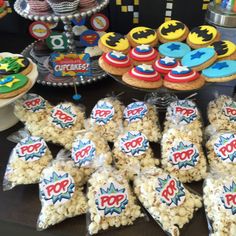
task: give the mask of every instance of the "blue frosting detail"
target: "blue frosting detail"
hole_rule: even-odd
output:
[[[143,49],[138,47],[135,48],[135,52],[136,51],[139,53],[147,53],[152,51],[150,50],[152,50],[150,46],[149,45],[147,49]]]
[[[165,58],[161,58],[159,62],[161,65],[167,66],[171,66],[176,65],[177,61],[176,62],[175,58],[173,62],[167,62],[163,59]]]
[[[203,75],[210,78],[220,78],[230,76],[236,74],[236,61],[232,60],[223,60],[219,62],[218,62],[207,68],[202,71],[202,75]]]
[[[141,73],[148,74],[152,74],[154,71],[154,69],[150,70],[145,70],[141,67],[143,66],[136,66],[137,71],[139,71]]]
[[[183,75],[187,74],[191,72],[191,69],[187,68],[188,70],[179,71],[174,69],[172,69],[171,73],[177,75]]]
[[[0,80],[0,85],[3,85],[13,81],[15,79],[13,77],[9,76],[5,78]]]
[[[213,57],[215,54],[215,50],[212,48],[202,48],[191,51],[182,58],[181,62],[183,66],[186,66],[191,68],[203,64]]]
[[[169,43],[165,43],[159,46],[159,51],[162,55],[171,57],[176,58],[181,58],[192,50],[190,48],[187,44],[179,42],[167,42]]]
[[[124,60],[128,57],[126,55],[120,56],[118,56],[112,52],[110,52],[110,57],[117,60]]]

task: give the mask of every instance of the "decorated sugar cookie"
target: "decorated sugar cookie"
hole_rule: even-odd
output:
[[[113,32],[109,32],[109,33],[104,34],[100,39],[98,43],[99,48],[104,52],[108,53],[109,52],[114,50],[117,51],[125,53],[125,54],[128,53],[130,45],[128,39],[124,36],[118,33]]]
[[[181,66],[177,66],[176,68],[172,69],[172,71],[167,74],[164,79],[164,86],[171,89],[180,90],[192,90],[197,89],[201,87],[205,84],[205,82],[204,78],[201,77],[199,73],[187,67]]]
[[[128,72],[123,75],[122,80],[128,84],[135,87],[142,88],[152,89],[161,87],[162,85],[162,80],[160,74],[156,71],[155,70],[152,65],[148,65],[144,64],[143,65],[139,65],[133,68]]]
[[[186,25],[179,21],[175,20],[169,20],[171,21],[167,21],[160,26],[157,31],[158,36],[159,40],[163,43],[174,41],[183,41],[186,39],[189,32],[189,31]]]
[[[235,60],[236,58],[236,46],[233,42],[226,40],[221,40],[223,41],[218,41],[213,43],[208,47],[210,47],[214,48],[217,54],[218,61],[219,60],[225,60],[230,59]]]
[[[232,60],[223,60],[215,63],[209,67],[203,70],[202,73],[203,77],[209,82],[225,82],[230,81],[236,79],[236,61]]]
[[[20,73],[26,75],[31,72],[32,68],[32,65],[28,59],[24,57],[20,56],[15,56],[11,57],[5,57],[1,59],[0,60],[0,76],[16,74]]]
[[[155,49],[148,45],[139,45],[134,48],[129,52],[129,56],[131,59],[134,65],[147,64],[148,64],[152,65],[157,58],[158,57],[158,53]]]
[[[216,61],[217,57],[217,55],[214,49],[212,48],[201,48],[194,50],[186,54],[181,60],[182,65],[190,68],[197,71],[200,71],[208,67]]]
[[[105,71],[111,74],[118,75],[122,75],[131,69],[132,67],[130,59],[128,56],[120,52],[115,51],[111,51],[113,52],[105,53],[100,57],[99,62],[100,67]]]
[[[192,50],[190,48],[187,44],[179,42],[167,42],[169,43],[165,43],[160,46],[159,47],[159,52],[162,57],[166,56],[178,59],[180,59]]]
[[[13,74],[15,75],[11,75],[0,78],[0,98],[9,98],[14,97],[22,93],[27,90],[30,87],[31,83],[29,79],[25,75],[19,74]]]
[[[157,45],[158,39],[156,31],[152,29],[147,27],[144,27],[140,26],[142,27],[137,27],[132,29],[128,34],[127,37],[128,38],[131,45],[133,47],[140,45],[145,44],[149,45],[153,47]]]
[[[169,57],[165,56],[167,57],[161,58],[157,60],[156,61],[154,65],[155,70],[159,72],[159,73],[163,75],[167,74],[173,69],[179,65],[181,64],[174,58]]]
[[[0,3],[0,19],[7,15],[7,11],[8,13],[7,8],[5,1],[1,0]]]
[[[203,26],[199,26],[191,30],[187,38],[187,42],[191,47],[195,49],[208,46],[214,42],[220,40],[220,34],[215,27],[208,25],[201,25]]]

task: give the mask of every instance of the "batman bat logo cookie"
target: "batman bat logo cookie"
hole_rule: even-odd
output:
[[[155,46],[157,42],[157,35],[156,31],[150,28],[146,27],[136,27],[129,32],[128,36],[127,36],[130,41],[130,42],[133,47],[143,44],[152,45],[150,46]]]
[[[216,29],[215,27],[207,25],[203,25],[195,28],[189,33],[187,40],[188,44],[192,47],[195,48],[207,46],[214,42],[215,41],[219,38],[219,34]]]
[[[109,52],[113,50],[122,52],[126,52],[129,48],[129,42],[127,38],[126,38],[122,35],[118,33],[112,32],[108,32],[110,33],[107,33],[101,37],[99,43],[99,47],[105,52]]]
[[[158,35],[161,42],[176,41],[181,41],[185,40],[189,31],[187,27],[182,22],[175,20],[171,20],[162,24],[158,29]]]
[[[234,43],[230,41],[226,40],[221,40],[223,41],[219,41],[215,42],[208,47],[213,47],[215,50],[217,54],[218,59],[220,59],[232,56],[235,54],[236,54],[236,47]],[[231,59],[236,59],[234,58],[228,58]]]

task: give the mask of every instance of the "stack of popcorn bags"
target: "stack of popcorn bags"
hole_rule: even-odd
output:
[[[87,221],[88,233],[92,235],[113,227],[119,227],[134,224],[137,219],[145,215],[141,208],[140,203],[164,231],[169,235],[177,236],[181,234],[181,229],[190,222],[197,210],[202,207],[202,197],[184,184],[205,179],[203,197],[206,214],[211,226],[211,234],[217,236],[235,234],[235,205],[236,173],[235,169],[236,157],[236,141],[234,125],[236,107],[232,98],[221,96],[209,104],[208,111],[209,121],[216,131],[212,137],[206,142],[207,158],[203,152],[203,125],[201,115],[195,103],[191,100],[177,100],[171,103],[167,109],[163,134],[161,130],[156,106],[152,102],[134,101],[126,106],[116,97],[107,97],[100,100],[94,105],[89,118],[85,119],[85,110],[83,106],[66,102],[53,106],[37,94],[27,94],[15,103],[15,114],[24,123],[30,134],[20,140],[11,153],[5,174],[3,186],[4,190],[9,190],[17,185],[26,184],[39,184],[39,195],[42,206],[38,219],[37,230],[43,230],[68,218],[84,214],[88,214]],[[54,160],[46,142],[58,144],[64,148]],[[161,143],[161,160],[156,157],[149,142]],[[207,174],[207,159],[210,166],[210,174]],[[112,150],[109,143],[114,143]]]

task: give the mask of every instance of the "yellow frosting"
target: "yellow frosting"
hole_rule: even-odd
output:
[[[128,39],[124,37],[122,38],[121,39],[121,35],[114,32],[111,32],[107,33],[100,38],[102,44],[107,47],[113,50],[118,51],[124,51],[128,49],[130,45]],[[118,38],[118,40],[115,39]]]
[[[218,58],[222,58],[232,55],[236,50],[236,45],[232,42],[227,40],[223,40],[221,41],[222,43],[222,50],[223,50],[226,52],[220,55],[218,53]],[[208,46],[214,48],[214,46],[210,45],[212,46]]]
[[[164,23],[159,27],[159,31],[161,35],[164,39],[171,40],[175,40],[180,38],[185,34],[186,30],[186,29],[185,25],[181,22],[176,20],[169,20]],[[162,34],[162,30],[168,31],[164,34]],[[184,29],[182,26],[184,25]]]
[[[203,25],[195,28],[189,33],[188,38],[191,43],[196,44],[202,45],[210,42],[214,40],[217,35],[217,29],[212,26],[207,25]],[[195,32],[197,28],[199,32]]]
[[[152,29],[147,27],[138,27],[134,28],[130,31],[129,35],[134,42],[138,44],[149,44],[153,42],[157,39],[157,35],[155,31],[155,30]]]

